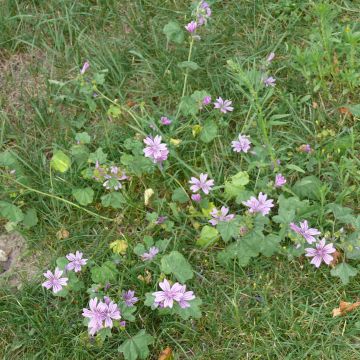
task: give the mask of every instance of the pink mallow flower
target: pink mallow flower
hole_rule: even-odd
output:
[[[76,272],[77,272],[81,271],[81,267],[86,265],[87,261],[87,259],[83,259],[83,253],[78,251],[77,250],[75,254],[71,253],[69,253],[66,257],[69,261],[70,262],[66,265],[66,269],[69,270],[73,270]]]
[[[302,222],[300,222],[300,227],[298,226],[294,223],[290,223],[289,225],[291,229],[300,235],[304,237],[306,241],[310,244],[316,242],[316,238],[313,236],[317,236],[321,234],[321,232],[317,229],[313,228],[309,228],[307,219]]]
[[[127,291],[122,293],[122,298],[124,299],[125,303],[128,307],[132,307],[138,300],[137,296],[136,298],[135,295],[135,291],[131,290],[129,290]]]
[[[103,321],[105,318],[105,314],[107,306],[106,304],[100,301],[95,297],[95,298],[90,300],[89,303],[89,309],[85,308],[83,308],[83,313],[81,314],[85,317],[90,319],[89,323],[88,324],[88,328],[89,334],[94,335],[99,330],[104,327],[103,326]]]
[[[333,259],[333,256],[329,255],[336,251],[332,243],[325,245],[325,238],[321,239],[316,245],[316,248],[307,248],[305,249],[306,253],[305,256],[314,258],[310,261],[315,267],[319,268],[322,262],[324,262],[328,265],[330,264]]]
[[[183,291],[182,285],[178,284],[180,283],[175,283],[171,286],[167,279],[164,279],[164,281],[159,283],[159,287],[163,290],[152,293],[153,296],[155,296],[155,305],[160,305],[160,304],[165,308],[167,307],[172,308],[175,301],[179,302],[183,295]]]
[[[166,126],[171,124],[172,122],[169,118],[162,116],[164,117],[161,117],[160,121],[162,125],[166,125]]]
[[[80,74],[82,75],[87,71],[90,66],[90,64],[87,60],[83,65],[82,69],[80,70]]]
[[[193,291],[186,291],[186,285],[182,285],[181,288],[181,296],[179,301],[178,302],[181,308],[183,309],[187,308],[191,306],[188,301],[195,299],[195,295],[194,295]]]
[[[153,259],[159,252],[159,249],[156,247],[150,247],[149,252],[145,252],[145,253],[141,255],[141,259],[144,261],[149,261]]]
[[[64,272],[57,267],[55,268],[54,274],[49,270],[45,273],[43,274],[48,280],[43,283],[41,285],[47,289],[51,289],[52,288],[54,294],[57,293],[62,290],[63,286],[67,286],[68,278],[64,277],[61,277],[63,273]]]
[[[104,323],[105,327],[112,328],[113,326],[113,321],[111,320],[118,320],[121,318],[120,311],[118,308],[117,304],[112,301],[110,301],[106,306],[104,313]]]
[[[200,202],[201,200],[201,195],[197,193],[198,194],[193,194],[191,195],[191,199],[196,202]]]
[[[280,173],[276,175],[275,180],[275,184],[274,184],[276,188],[282,187],[282,186],[286,184],[287,181],[284,176]]]
[[[197,191],[201,190],[207,195],[208,195],[214,185],[214,180],[212,179],[207,180],[208,176],[208,174],[201,173],[198,179],[194,177],[191,177],[191,180],[188,182],[193,186],[190,186],[191,191],[194,193],[199,192]]]
[[[266,60],[269,64],[275,57],[275,53],[273,52],[271,52],[268,56]]]
[[[252,213],[260,213],[264,216],[268,214],[269,214],[271,208],[274,207],[273,200],[274,199],[267,199],[267,195],[260,192],[258,196],[258,199],[254,197],[252,197],[247,201],[242,203],[249,208],[249,212]]]
[[[232,220],[235,216],[234,214],[228,214],[229,212],[229,208],[222,206],[220,211],[215,208],[214,207],[210,214],[212,217],[212,219],[208,221],[211,225],[215,226],[220,222],[228,222]]]
[[[239,134],[238,139],[239,140],[232,141],[232,145],[233,151],[238,152],[242,152],[247,153],[251,146],[251,141],[249,140],[249,136]]]
[[[197,22],[193,21],[192,21],[186,25],[185,28],[189,33],[194,33],[196,31],[197,27]]]
[[[146,145],[149,145],[143,150],[145,157],[148,157],[152,159],[154,163],[161,163],[161,162],[166,160],[169,152],[166,144],[162,144],[161,141],[162,140],[161,136],[157,135],[153,138],[149,136],[143,140]]]
[[[270,87],[268,86],[274,87],[276,84],[276,79],[273,77],[271,76],[269,77],[265,79],[264,78],[264,83],[266,87]]]
[[[232,102],[233,101],[227,100],[223,100],[220,96],[214,103],[214,108],[216,109],[218,109],[223,113],[231,112],[235,109],[231,106]]]
[[[205,105],[205,106],[210,104],[211,102],[211,96],[205,96],[203,100],[202,104]]]

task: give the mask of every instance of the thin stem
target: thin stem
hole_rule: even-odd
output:
[[[9,179],[18,185],[30,191],[38,194],[44,196],[52,198],[61,201],[65,203],[81,210],[95,217],[97,217],[107,221],[111,221],[112,222],[116,220],[100,215],[80,206],[70,201],[55,195],[43,192],[32,188],[17,181],[17,180],[7,177],[5,178]],[[6,176],[0,175],[4,178]]]

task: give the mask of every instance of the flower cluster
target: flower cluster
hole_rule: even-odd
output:
[[[196,8],[195,13],[196,20],[193,20],[185,26],[185,29],[191,34],[195,33],[198,27],[205,25],[210,17],[212,13],[211,9],[209,5],[206,1],[201,0],[198,4]]]
[[[176,282],[172,286],[166,278],[161,282],[159,283],[159,287],[163,290],[152,293],[153,296],[155,297],[154,304],[155,307],[166,308],[172,308],[174,305],[174,301],[178,303],[181,308],[185,309],[191,306],[189,302],[195,298],[193,291],[186,291],[186,285],[180,284]]]
[[[93,174],[93,178],[97,181],[102,182],[104,187],[108,190],[114,190],[116,191],[122,188],[122,184],[121,181],[129,179],[128,178],[125,172],[116,166],[111,166],[109,167],[105,165],[100,165],[98,161],[96,161],[94,170]]]
[[[43,274],[47,280],[41,285],[49,290],[51,288],[54,294],[55,294],[61,291],[63,287],[68,285],[68,278],[63,276],[64,271],[56,267],[56,268],[53,274],[50,270]],[[76,251],[76,254],[70,253],[66,257],[69,261],[65,268],[68,272],[73,270],[77,272],[81,271],[81,267],[87,264],[87,259],[82,259],[83,253]]]
[[[88,330],[90,335],[94,335],[101,329],[105,327],[112,328],[113,326],[113,320],[117,320],[121,319],[120,311],[116,303],[114,303],[109,297],[104,297],[104,302],[100,301],[96,298],[89,300],[89,309],[84,307],[82,315],[89,319]]]

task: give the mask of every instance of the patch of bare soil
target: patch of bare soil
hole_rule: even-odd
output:
[[[3,284],[20,289],[22,282],[23,282],[32,278],[39,272],[35,255],[29,254],[26,244],[26,240],[18,233],[0,235],[0,286]]]

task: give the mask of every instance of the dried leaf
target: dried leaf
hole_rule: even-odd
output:
[[[351,113],[348,108],[344,107],[340,107],[339,110],[340,113],[345,115],[347,114],[351,114]]]
[[[110,250],[111,248],[113,252],[120,255],[125,255],[126,251],[128,247],[128,244],[126,240],[115,240],[115,241],[110,243]]]
[[[160,354],[158,360],[172,360],[173,358],[172,353],[172,349],[169,347],[165,348]]]
[[[150,284],[152,280],[152,276],[150,272],[149,271],[145,269],[145,276],[141,275],[138,275],[138,279],[141,281],[147,283],[145,284]]]
[[[319,108],[318,107],[318,103],[314,101],[312,103],[312,107],[315,109]]]
[[[144,193],[144,202],[145,206],[148,206],[150,202],[150,198],[153,196],[154,192],[154,190],[150,188],[148,189],[146,189]]]
[[[340,301],[340,303],[339,308],[336,308],[332,310],[333,317],[339,316],[343,316],[349,312],[351,312],[352,311],[360,306],[360,301],[358,301],[354,303],[349,303],[344,301]]]
[[[69,231],[63,228],[59,230],[56,234],[56,236],[58,240],[67,239],[69,236]]]
[[[333,256],[333,260],[330,262],[330,266],[333,267],[335,267],[338,263],[341,257],[341,253],[340,252],[336,250],[332,255]]]

